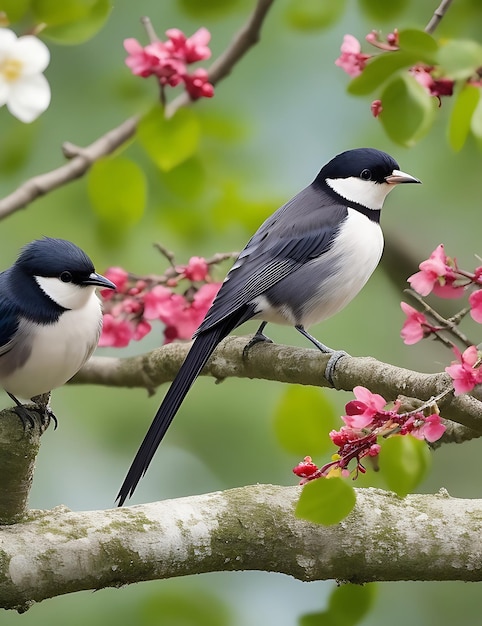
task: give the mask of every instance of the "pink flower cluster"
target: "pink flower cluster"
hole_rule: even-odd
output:
[[[124,40],[124,47],[129,55],[126,59],[126,64],[131,70],[133,74],[143,77],[156,76],[161,86],[178,86],[182,81],[187,92],[193,100],[203,97],[211,97],[215,94],[213,86],[208,79],[208,72],[202,68],[198,68],[190,75],[187,70],[187,65],[210,58],[211,52],[208,46],[211,36],[207,28],[201,28],[188,39],[180,29],[170,29],[166,31],[167,41],[155,41],[144,47],[135,39],[131,38]]]
[[[369,61],[375,55],[362,53],[360,42],[352,35],[346,33],[341,46],[341,54],[335,61],[335,65],[342,68],[347,74],[353,78],[360,75]],[[409,72],[426,90],[430,95],[438,98],[440,105],[442,96],[451,96],[453,93],[455,81],[438,75],[439,71],[438,67],[419,64],[410,68]],[[371,45],[386,52],[398,51],[399,47],[399,39],[397,29],[392,33],[388,34],[384,42],[377,31],[371,31],[365,38]],[[378,117],[383,110],[382,101],[377,99],[371,103],[371,111],[374,117]]]
[[[442,298],[461,298],[469,289],[473,289],[468,298],[471,318],[475,321],[482,324],[482,266],[476,267],[473,273],[460,269],[455,258],[448,257],[445,253],[444,247],[441,243],[432,253],[428,259],[419,264],[419,271],[407,279],[413,290],[422,296],[427,296],[432,293]],[[469,346],[463,353],[453,344],[453,349],[457,358],[445,371],[450,375],[453,380],[455,395],[470,391],[478,384],[482,384],[482,371],[480,367],[480,359],[476,346]],[[435,326],[429,322],[428,317],[403,301],[401,307],[406,316],[401,333],[402,338],[407,345],[413,344],[428,336],[447,329],[442,325]]]
[[[164,332],[165,344],[177,339],[190,339],[210,307],[222,283],[211,282],[208,265],[204,258],[192,257],[187,265],[176,267],[176,276],[160,282],[150,278],[131,277],[124,269],[117,267],[109,268],[104,274],[118,286],[116,291],[105,290],[101,292],[104,302],[103,330],[98,346],[125,347],[133,340],[141,340],[151,329],[151,321],[158,320],[165,324]],[[174,291],[181,281],[188,281],[188,285],[182,294]]]
[[[432,442],[440,439],[446,429],[437,413],[426,416],[421,411],[411,411],[407,413],[398,413],[400,402],[396,401],[391,409],[385,410],[387,402],[381,395],[373,393],[360,385],[353,389],[356,399],[349,402],[345,407],[346,415],[342,417],[345,424],[339,431],[330,431],[330,437],[335,445],[339,448],[332,461],[319,468],[307,457],[293,469],[294,473],[301,478],[300,485],[314,479],[335,475],[350,476],[349,464],[355,460],[354,477],[367,471],[360,461],[366,456],[376,457],[380,451],[380,446],[377,441],[379,437],[410,434],[417,438]]]

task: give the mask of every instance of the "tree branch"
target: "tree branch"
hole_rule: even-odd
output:
[[[433,34],[433,33],[438,26],[451,4],[453,0],[442,0],[440,4],[435,11],[431,19],[425,28],[425,32],[429,34]]]
[[[355,582],[413,580],[482,580],[482,500],[453,499],[444,491],[436,495],[409,495],[403,500],[389,492],[373,489],[357,489],[357,504],[351,514],[338,525],[326,527],[297,519],[293,513],[301,488],[266,485],[256,485],[231,490],[106,511],[72,512],[62,506],[50,511],[32,511],[30,520],[22,524],[2,528],[0,534],[0,606],[25,611],[35,602],[67,593],[207,572],[259,570],[284,573],[304,581],[333,579]]]
[[[330,387],[323,375],[329,356],[312,349],[297,348],[284,345],[266,344],[254,346],[244,358],[243,353],[247,338],[231,336],[220,343],[201,374],[221,380],[231,377],[260,379],[295,384]],[[186,356],[191,343],[171,343],[149,353],[129,358],[93,357],[72,380],[72,382],[122,387],[145,387],[151,394],[159,384],[173,380]],[[445,373],[425,374],[397,367],[369,357],[346,357],[337,362],[335,380],[337,389],[351,391],[355,385],[363,385],[373,392],[383,395],[388,401],[402,395],[426,401],[450,387],[452,381]],[[482,432],[482,403],[469,395],[457,396],[449,395],[440,402],[441,416],[465,426],[465,438],[479,437]],[[459,428],[456,434],[460,441],[461,434]]]
[[[133,116],[85,148],[79,148],[69,143],[64,144],[63,150],[65,155],[70,158],[69,162],[54,170],[34,177],[23,183],[12,193],[0,200],[0,219],[4,218],[18,210],[24,208],[31,202],[53,190],[83,176],[97,159],[112,153],[131,138],[135,133],[140,116]],[[247,23],[234,38],[230,45],[211,66],[208,71],[210,81],[213,85],[221,80],[230,73],[234,66],[250,49],[259,39],[260,31],[265,18],[274,0],[258,0],[255,8]],[[166,106],[166,115],[172,116],[179,108],[193,103],[187,94],[183,93]]]

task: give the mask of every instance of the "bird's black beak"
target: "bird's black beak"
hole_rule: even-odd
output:
[[[101,275],[93,271],[86,280],[82,281],[84,285],[94,285],[103,289],[111,289],[115,290],[116,286],[113,282]]]
[[[385,178],[385,182],[389,184],[412,183],[421,183],[420,180],[410,175],[399,170],[393,170],[392,174],[391,174]]]

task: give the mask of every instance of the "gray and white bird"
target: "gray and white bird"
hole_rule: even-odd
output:
[[[96,288],[115,289],[115,285],[109,280],[95,272],[92,261],[81,249],[69,241],[45,237],[27,244],[22,250],[15,263],[0,274],[0,385],[21,408],[19,397],[26,400],[48,392],[64,384],[78,371],[91,355],[97,345],[102,325],[102,314],[100,302],[95,292]],[[19,412],[22,419],[25,413]]]
[[[380,226],[380,214],[386,196],[398,183],[420,183],[418,179],[401,171],[396,161],[390,155],[375,149],[363,148],[342,152],[323,167],[312,183],[267,219],[250,240],[233,265],[212,305],[195,334],[192,346],[164,399],[133,461],[117,497],[120,506],[132,495],[139,481],[146,471],[159,445],[188,391],[219,342],[238,326],[249,319],[261,319],[262,323],[254,340],[264,340],[263,329],[268,322],[293,326],[323,352],[334,352],[309,334],[307,328],[336,314],[357,295],[379,263],[383,248],[383,236]],[[329,366],[329,377],[339,352]]]

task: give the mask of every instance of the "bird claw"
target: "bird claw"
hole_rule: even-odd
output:
[[[335,387],[333,376],[335,372],[336,366],[340,359],[346,356],[350,356],[346,351],[342,350],[335,350],[337,351],[332,350],[330,357],[325,368],[324,376],[329,383],[334,387]]]
[[[32,400],[36,403],[30,408],[18,401],[16,397],[9,393],[8,395],[15,401],[16,405],[13,410],[21,420],[25,431],[29,427],[33,429],[37,423],[41,433],[45,432],[49,425],[51,420],[54,422],[54,430],[57,429],[58,421],[55,415],[48,405],[45,402],[43,396],[38,396]],[[35,402],[38,398],[39,402]]]
[[[249,351],[253,346],[259,343],[273,343],[273,341],[268,337],[261,332],[257,332],[250,340],[246,345],[243,350],[243,358],[246,358]]]

